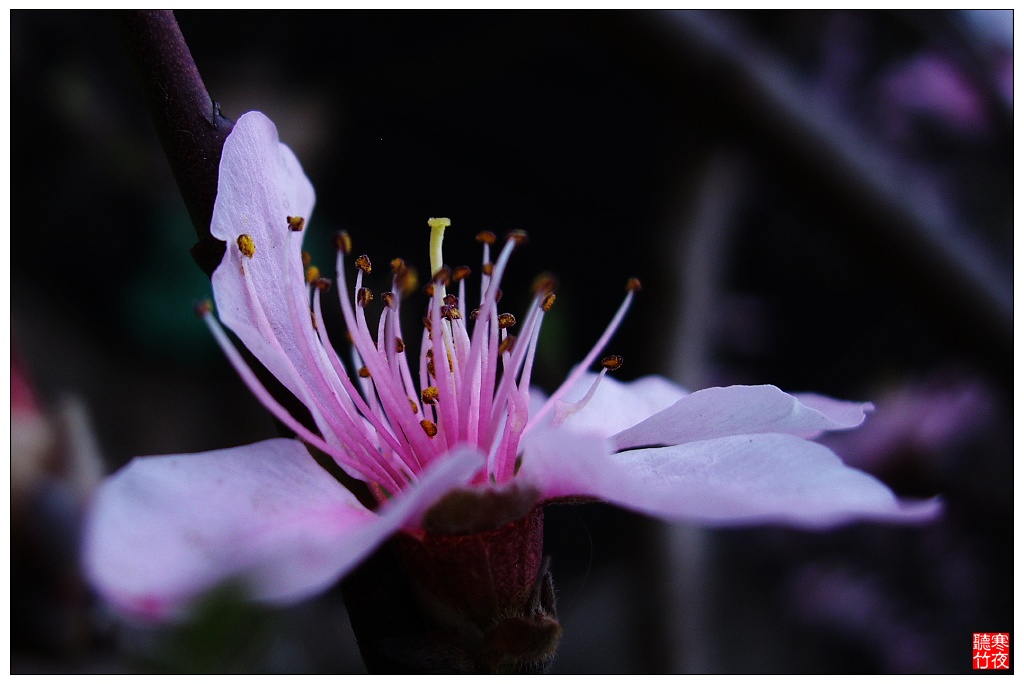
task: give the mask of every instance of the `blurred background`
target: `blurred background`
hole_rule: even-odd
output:
[[[763,383],[876,403],[878,410],[861,430],[832,437],[829,444],[847,463],[871,472],[903,496],[942,496],[947,512],[937,523],[908,528],[861,524],[822,534],[774,528],[715,530],[668,526],[601,505],[548,508],[546,535],[565,633],[556,672],[965,672],[971,669],[971,632],[1013,630],[1012,308],[1013,174],[1012,12],[381,12],[179,12],[180,25],[212,96],[231,119],[256,108],[272,117],[318,189],[318,202],[305,245],[323,265],[331,262],[330,234],[346,227],[360,251],[378,260],[400,256],[426,271],[426,217],[450,216],[456,229],[445,244],[452,263],[477,263],[476,231],[526,229],[532,240],[515,258],[504,286],[509,311],[522,311],[534,275],[549,270],[561,279],[557,306],[546,319],[535,377],[550,391],[596,339],[620,301],[627,276],[638,276],[646,287],[609,350],[626,358],[620,380],[659,372],[691,387]],[[12,428],[11,666],[13,672],[363,672],[338,590],[286,611],[213,603],[191,625],[165,630],[121,625],[84,587],[75,562],[81,510],[98,478],[138,455],[193,452],[242,444],[277,435],[271,417],[248,394],[191,310],[210,285],[188,253],[196,239],[110,17],[105,12],[11,12],[11,230]]]

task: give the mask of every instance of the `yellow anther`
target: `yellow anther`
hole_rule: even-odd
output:
[[[471,269],[467,266],[457,266],[452,272],[452,280],[457,282],[466,278],[471,274]]]
[[[451,225],[450,219],[446,218],[430,218],[427,222],[431,229],[430,244],[430,266],[432,275],[436,273],[442,266],[443,262],[442,249],[443,240],[445,229]]]
[[[556,299],[556,295],[554,293],[550,293],[546,295],[541,304],[541,307],[544,312],[548,312],[552,307]]]
[[[355,266],[366,274],[370,274],[372,270],[372,266],[368,255],[365,254],[358,257],[355,262]]]
[[[489,231],[482,231],[476,235],[476,241],[483,243],[490,245],[494,244],[497,238],[493,232]]]
[[[410,397],[409,396],[408,400],[410,404],[413,414],[418,414],[419,410],[419,407],[417,403]]]
[[[421,391],[421,398],[424,404],[433,405],[438,401],[439,391],[436,386],[430,386]]]
[[[517,338],[515,335],[508,335],[505,339],[500,342],[498,349],[499,353],[503,354],[511,351]]]
[[[314,265],[309,265],[305,270],[305,277],[307,284],[312,284],[320,278],[320,271],[318,267]]]
[[[516,321],[515,317],[510,313],[503,313],[498,316],[498,325],[500,329],[506,329],[515,325]]]
[[[336,249],[347,255],[351,253],[352,249],[352,241],[350,236],[347,231],[342,230],[335,233],[334,238]]]
[[[356,298],[358,306],[365,308],[373,299],[373,294],[368,288],[362,287],[357,291],[357,296]]]
[[[358,373],[359,377],[364,378],[370,378],[371,376],[369,369],[365,366],[358,369]]]
[[[294,232],[301,232],[304,228],[305,224],[305,220],[303,217],[293,216],[286,217],[288,226],[289,229]]]
[[[438,431],[436,424],[429,420],[425,419],[420,421],[420,424],[427,436],[431,438],[435,437],[437,435]]]
[[[237,237],[236,243],[239,250],[243,255],[249,258],[252,258],[256,250],[256,246],[254,241],[250,235],[246,234],[242,234]]]
[[[482,265],[482,273],[489,276],[492,275],[494,266],[493,263],[488,262]]]
[[[618,355],[611,355],[601,359],[601,366],[611,371],[615,371],[621,368],[624,360],[622,356]]]

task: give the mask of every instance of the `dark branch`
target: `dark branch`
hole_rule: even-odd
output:
[[[172,12],[164,10],[115,11],[115,20],[154,120],[158,134],[199,239],[191,253],[199,265],[208,275],[218,265],[224,252],[224,244],[210,236],[210,225],[217,188],[218,171],[223,144],[234,123],[220,114],[219,105],[211,99]]]

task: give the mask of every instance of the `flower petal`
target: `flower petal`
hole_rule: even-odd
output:
[[[686,389],[660,376],[646,376],[630,382],[623,382],[606,375],[600,382],[594,395],[584,407],[566,418],[562,424],[564,429],[582,433],[588,433],[607,437],[635,425],[672,405],[687,394]],[[581,400],[595,381],[597,374],[589,373],[582,378],[564,398],[567,403],[574,403]],[[539,396],[531,396],[531,416],[543,405]]]
[[[321,360],[316,345],[301,257],[301,235],[293,235],[286,217],[301,217],[308,221],[315,205],[315,193],[298,160],[289,148],[280,142],[275,125],[260,112],[248,112],[238,119],[223,148],[211,228],[214,236],[227,242],[227,250],[221,264],[211,276],[218,317],[281,382],[300,398],[305,396],[296,385],[300,377],[308,387],[317,388],[317,381],[309,377]],[[236,242],[243,233],[251,238],[254,250],[249,257],[243,254]],[[308,352],[314,350],[314,368],[309,368]]]
[[[933,517],[942,509],[939,501],[901,502],[880,482],[863,472],[845,466],[828,448],[790,434],[752,434],[731,436],[667,447],[611,453],[597,443],[562,435],[555,439],[531,440],[521,473],[536,481],[551,483],[543,489],[546,497],[591,496],[660,518],[723,525],[779,523],[811,528],[822,528],[864,519],[904,522],[924,521]]]
[[[256,598],[272,602],[297,601],[326,588],[371,552],[376,546],[452,488],[465,483],[484,461],[481,455],[467,452],[452,455],[378,515],[364,508],[351,493],[321,468],[298,441],[276,439],[236,448],[198,454],[137,458],[102,484],[87,521],[84,545],[85,570],[95,587],[119,609],[142,618],[167,619],[181,616],[189,601],[223,581],[241,579]]]
[[[818,395],[802,395],[809,400],[807,404],[771,385],[711,388],[696,391],[642,422],[615,435],[613,439],[616,449],[621,450],[643,446],[670,445],[740,434],[781,433],[804,436],[814,435],[822,431],[852,428],[863,422],[866,412],[873,409],[872,404],[843,402]]]

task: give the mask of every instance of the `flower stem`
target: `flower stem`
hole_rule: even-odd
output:
[[[158,134],[199,239],[191,251],[198,265],[209,275],[220,262],[225,248],[223,243],[211,237],[209,232],[217,186],[219,165],[224,142],[234,123],[220,113],[220,106],[210,96],[172,12],[165,10],[126,10],[115,12],[115,21],[155,123]]]

